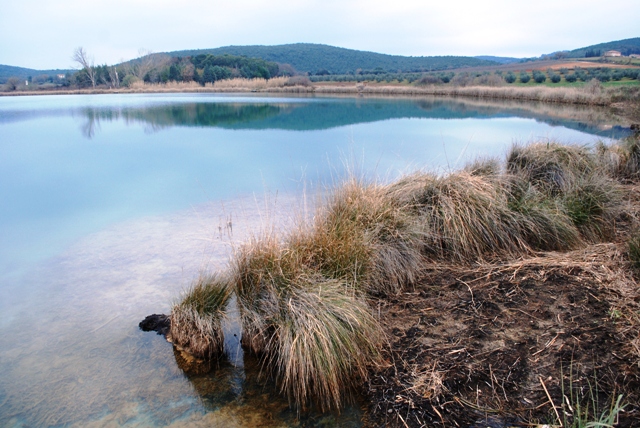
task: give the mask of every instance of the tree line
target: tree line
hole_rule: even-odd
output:
[[[79,87],[95,87],[99,85],[104,85],[110,87],[130,87],[133,83],[141,81],[151,83],[184,82],[196,82],[203,85],[221,80],[236,78],[260,78],[269,79],[273,77],[285,75],[293,75],[296,71],[287,66],[283,67],[276,63],[260,59],[226,54],[222,55],[201,54],[196,56],[174,57],[163,54],[155,54],[149,51],[141,51],[138,58],[112,66],[104,65],[95,65],[93,58],[80,46],[74,52],[72,59],[82,68],[69,77],[69,84]]]
[[[567,82],[571,83],[579,81],[586,82],[596,79],[601,82],[618,81],[623,79],[638,80],[640,73],[640,69],[636,68],[620,69],[613,69],[603,67],[585,69],[577,68],[573,71],[563,68],[558,70],[548,69],[544,71],[540,70],[526,71],[510,71],[505,73],[499,70],[494,72],[469,72],[463,71],[457,73],[451,72],[415,73],[397,73],[379,72],[375,70],[358,73],[338,74],[317,73],[308,78],[313,82],[388,82],[405,82],[420,85],[446,84],[451,83],[455,85],[464,86],[474,84],[493,86],[502,84],[525,83],[534,82],[540,84],[547,82],[560,83],[563,79]]]

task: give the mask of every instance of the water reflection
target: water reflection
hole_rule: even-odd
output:
[[[447,98],[423,97],[406,99],[355,98],[345,99],[329,99],[316,98],[311,102],[299,102],[291,103],[275,101],[268,103],[230,103],[223,100],[195,102],[144,107],[128,107],[117,110],[110,108],[83,108],[79,114],[86,119],[80,129],[86,138],[92,139],[101,121],[122,121],[128,124],[139,123],[144,125],[147,132],[155,132],[175,126],[192,127],[214,127],[226,129],[251,129],[255,130],[276,129],[296,131],[320,130],[393,119],[489,119],[513,117],[528,118],[554,126],[560,126],[607,138],[622,138],[631,134],[629,123],[606,108],[516,101],[463,100]]]

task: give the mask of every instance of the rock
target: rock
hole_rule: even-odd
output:
[[[162,335],[166,337],[169,332],[171,325],[171,320],[169,316],[162,314],[155,314],[147,316],[143,321],[139,322],[139,328],[144,331],[156,331],[158,335]]]

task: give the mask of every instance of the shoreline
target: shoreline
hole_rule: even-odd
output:
[[[619,87],[611,88],[599,86],[574,88],[560,87],[556,88],[544,86],[526,87],[504,86],[444,86],[440,85],[420,86],[377,84],[313,84],[306,86],[272,86],[266,81],[254,80],[236,81],[204,86],[195,83],[185,84],[167,84],[137,85],[131,88],[110,89],[106,88],[86,89],[0,92],[0,97],[54,95],[148,94],[170,94],[174,93],[207,94],[254,94],[277,95],[295,94],[299,95],[352,96],[396,96],[415,97],[428,96],[483,100],[496,100],[545,103],[559,105],[569,105],[612,108],[618,114],[625,117],[633,123],[640,123],[640,87]]]
[[[0,96],[73,95],[163,93],[219,93],[330,94],[369,95],[400,95],[419,96],[424,95],[496,99],[507,99],[550,102],[573,104],[606,106],[612,104],[607,89],[590,93],[581,88],[570,88],[564,87],[554,88],[546,86],[525,87],[519,86],[450,86],[436,85],[422,86],[363,83],[343,85],[339,84],[318,84],[290,86],[271,86],[255,84],[249,81],[247,85],[219,86],[202,86],[198,84],[148,84],[127,88],[55,89],[24,91],[0,92]]]

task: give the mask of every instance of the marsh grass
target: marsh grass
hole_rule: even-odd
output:
[[[173,343],[198,358],[212,358],[220,356],[223,352],[224,340],[221,323],[226,311],[226,307],[231,296],[232,290],[228,281],[219,275],[201,275],[197,280],[185,293],[179,303],[174,304],[171,313],[171,322],[170,337]]]
[[[323,274],[315,264],[319,255],[318,248],[307,248],[300,237],[292,237],[287,246],[271,238],[249,242],[237,252],[233,267],[243,330],[243,344],[254,352],[262,356],[266,371],[275,376],[282,390],[299,410],[306,409],[312,402],[322,410],[339,409],[355,386],[367,377],[367,368],[378,360],[382,334],[367,305],[345,275],[331,278]]]
[[[611,236],[613,232],[616,218],[619,212],[621,197],[620,189],[616,182],[607,173],[607,166],[602,163],[595,150],[584,146],[574,146],[551,142],[532,144],[526,146],[514,145],[507,157],[507,170],[515,176],[520,177],[524,183],[529,183],[541,193],[540,201],[545,204],[555,204],[559,213],[565,213],[579,231],[582,238],[590,242],[598,242]]]
[[[471,265],[504,258],[516,258],[539,251],[565,251],[607,238],[613,230],[621,201],[618,185],[609,173],[617,171],[602,153],[632,153],[632,149],[621,147],[592,148],[551,143],[536,143],[525,146],[515,144],[502,164],[495,159],[477,160],[462,170],[441,175],[420,172],[405,176],[390,184],[370,183],[352,177],[329,193],[318,206],[313,216],[302,219],[286,234],[268,233],[237,247],[225,275],[201,278],[172,311],[172,335],[176,343],[197,355],[211,356],[222,351],[221,320],[231,291],[236,293],[243,331],[242,344],[261,358],[264,373],[274,377],[282,391],[299,411],[314,405],[323,410],[340,409],[353,390],[366,381],[368,368],[380,363],[379,349],[385,340],[380,326],[367,303],[367,299],[388,297],[417,282],[426,267],[451,263]],[[614,158],[629,163],[632,155],[619,156]]]
[[[562,415],[562,420],[558,420],[561,426],[573,428],[613,428],[618,425],[619,414],[623,412],[627,404],[623,403],[623,394],[618,395],[612,394],[608,400],[608,404],[602,405],[600,401],[600,392],[598,386],[598,380],[595,372],[593,382],[587,381],[587,388],[578,387],[574,385],[573,372],[573,367],[570,365],[569,381],[568,385],[565,385],[563,371],[561,365],[561,376],[562,380],[561,385],[562,402],[560,407]]]
[[[601,143],[596,146],[597,153],[602,163],[606,168],[609,175],[623,182],[632,182],[637,181],[640,176],[640,135],[635,135],[614,144],[608,145]]]

